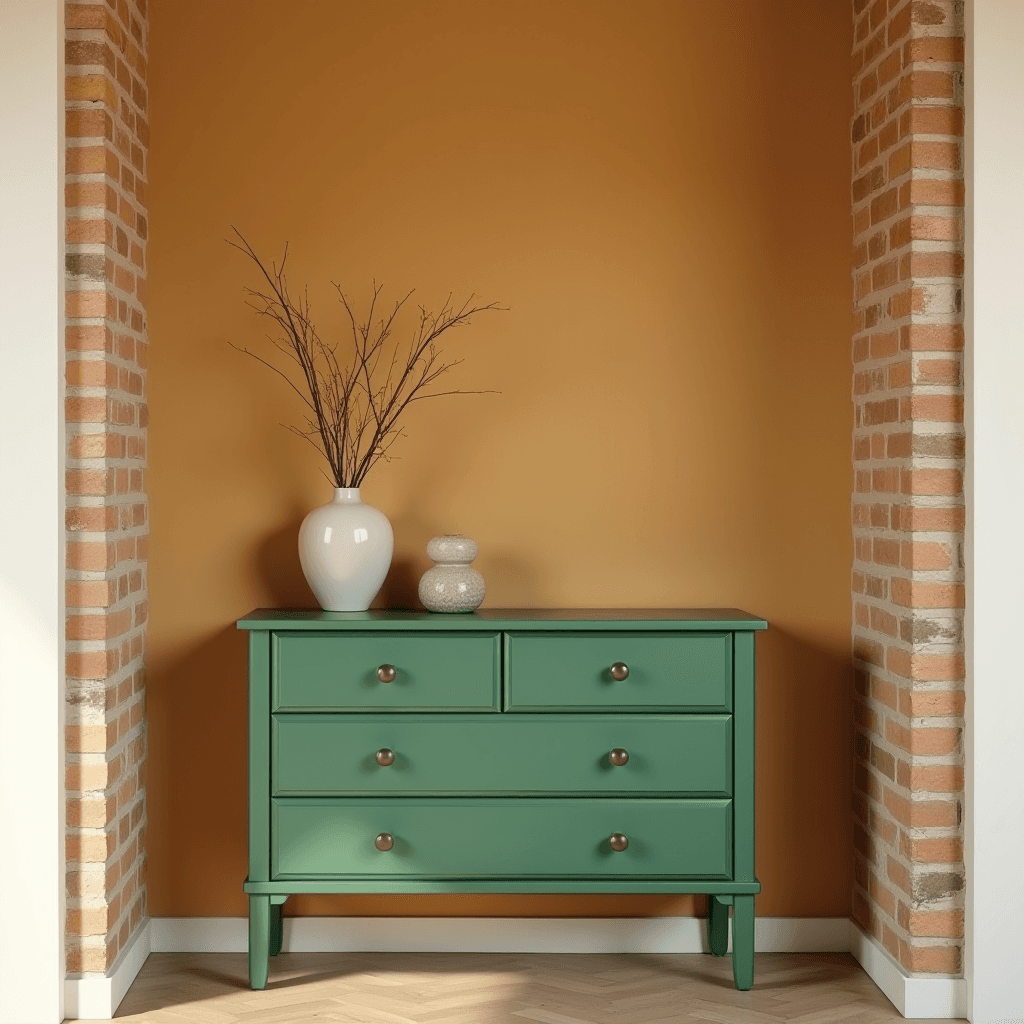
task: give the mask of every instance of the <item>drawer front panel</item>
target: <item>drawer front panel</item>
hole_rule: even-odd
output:
[[[731,796],[732,768],[732,727],[728,715],[507,715],[465,715],[406,716],[394,715],[279,715],[273,719],[273,794],[280,796],[357,793],[372,794],[503,792],[514,793],[687,793],[714,796]],[[615,767],[609,755],[615,747],[627,751],[627,763]],[[395,760],[382,767],[374,757],[379,750],[391,751]]]
[[[275,634],[273,645],[273,706],[276,711],[324,711],[353,710],[378,712],[404,709],[420,711],[497,711],[500,706],[500,633],[430,634],[353,633],[308,635],[310,634]],[[380,666],[394,667],[394,680],[385,683],[377,676]]]
[[[507,708],[514,711],[599,710],[618,708],[625,710],[694,710],[721,711],[731,710],[732,636],[727,633],[672,635],[616,633],[562,635],[536,634],[510,634],[506,640]],[[622,664],[629,671],[624,679],[613,679],[612,665]]]
[[[576,801],[553,799],[339,799],[312,798],[272,800],[272,871],[274,879],[327,878],[342,875],[374,879],[402,877],[438,878],[730,878],[732,870],[732,808],[729,800],[599,799]],[[393,848],[383,853],[375,847],[374,838],[383,831],[394,836]],[[613,852],[608,840],[613,833],[624,833],[630,841],[626,850]]]

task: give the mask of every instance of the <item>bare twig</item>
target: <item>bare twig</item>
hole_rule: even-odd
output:
[[[237,241],[228,242],[257,265],[269,291],[246,289],[251,309],[276,324],[278,336],[268,335],[271,346],[286,357],[291,368],[287,371],[248,349],[232,345],[280,375],[311,411],[306,430],[291,425],[288,429],[315,446],[326,458],[336,487],[358,487],[378,460],[391,461],[390,449],[405,433],[397,422],[411,402],[451,395],[495,393],[490,391],[424,390],[463,360],[444,361],[435,341],[449,329],[468,325],[476,313],[505,309],[496,303],[472,306],[472,295],[456,310],[450,294],[438,314],[419,306],[418,322],[406,347],[391,341],[397,322],[413,291],[409,292],[374,324],[374,318],[383,287],[374,281],[368,315],[362,323],[339,284],[333,285],[349,322],[350,358],[338,358],[339,343],[321,340],[311,316],[311,304],[305,289],[298,300],[291,297],[285,273],[288,251],[286,244],[280,263],[266,266],[236,228]]]

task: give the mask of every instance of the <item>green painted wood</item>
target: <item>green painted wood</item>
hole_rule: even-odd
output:
[[[717,956],[724,956],[728,951],[729,925],[729,912],[728,905],[714,895],[710,895],[708,899],[708,932],[709,946],[711,953]]]
[[[270,793],[270,633],[263,631],[254,631],[249,634],[249,753],[248,776],[249,853],[249,878],[255,880],[264,880],[270,877],[269,851],[270,841],[269,803]]]
[[[619,708],[623,710],[699,710],[728,711],[731,703],[732,634],[726,632],[677,635],[624,633],[616,631],[595,635],[532,633],[510,634],[505,644],[506,709],[521,711],[541,711]],[[628,677],[618,682],[611,677],[610,667],[618,661],[628,665]]]
[[[269,897],[262,895],[249,895],[249,912],[248,959],[250,983],[251,988],[257,990],[264,989],[268,980],[270,948],[271,906]]]
[[[500,707],[500,633],[441,634],[421,634],[413,632],[359,633],[273,634],[274,707],[278,711],[331,710],[388,711],[399,709],[433,712],[438,710],[493,711]],[[383,683],[377,677],[377,669],[385,663],[394,667],[397,674],[393,682]]]
[[[754,633],[767,623],[734,609],[690,610],[488,610],[456,618],[428,613],[335,613],[258,610],[237,624],[250,631],[249,812],[250,975],[254,988],[266,985],[269,956],[282,948],[281,904],[294,893],[708,893],[710,948],[718,954],[728,940],[728,906],[733,905],[733,965],[737,987],[748,990],[753,980],[754,895],[761,890],[754,873]],[[603,686],[619,688],[606,703],[595,702],[591,659],[600,659]],[[398,685],[377,683],[375,668],[386,661],[399,669]],[[618,659],[630,665],[630,678],[613,684],[606,669]],[[395,849],[383,854],[372,846],[377,831],[396,834]],[[606,841],[613,830],[630,836],[629,849],[615,854]],[[613,768],[606,755],[614,745],[631,751],[628,764]],[[379,767],[372,754],[384,745],[396,751],[395,765]],[[271,797],[271,779],[277,793],[346,793],[346,797]],[[624,703],[621,689],[633,683],[633,695]],[[406,680],[396,646],[407,655]]]
[[[733,903],[733,947],[732,962],[735,985],[740,991],[747,991],[752,987],[754,971],[754,895],[735,895]]]
[[[270,956],[276,956],[280,954],[283,943],[283,921],[282,908],[280,903],[276,903],[271,898],[270,919],[270,929],[269,950]]]
[[[760,891],[760,883],[739,883],[728,880],[694,879],[600,879],[579,877],[571,879],[462,879],[352,878],[339,877],[243,883],[243,890],[248,893],[281,894],[478,894],[563,894],[567,893],[600,894],[724,894],[733,892],[752,894]]]
[[[275,879],[353,874],[367,877],[416,876],[424,878],[630,876],[727,878],[731,868],[731,806],[729,800],[607,799],[451,799],[409,798],[366,799],[282,798],[272,800],[272,871]],[[618,831],[630,837],[628,850],[612,852],[607,838]],[[394,835],[394,848],[386,853],[376,849],[373,838],[382,831]]]
[[[755,657],[753,633],[737,633],[734,638],[735,649],[734,698],[734,738],[735,760],[734,785],[734,822],[735,844],[734,877],[738,880],[750,881],[755,879],[754,849],[755,795]]]
[[[279,796],[330,794],[461,794],[487,792],[609,795],[619,793],[730,796],[732,767],[731,720],[728,715],[505,715],[278,715],[272,721],[273,794]],[[615,747],[628,751],[628,763],[613,767],[608,754]],[[384,747],[394,752],[394,762],[382,768],[374,757]]]
[[[621,631],[705,631],[762,630],[767,628],[766,620],[734,608],[698,608],[693,609],[480,609],[473,614],[455,616],[421,611],[377,610],[362,612],[330,612],[315,610],[256,609],[237,621],[238,628],[263,630],[364,631],[411,629],[419,631],[517,631],[525,629],[563,631],[602,631],[610,629]]]

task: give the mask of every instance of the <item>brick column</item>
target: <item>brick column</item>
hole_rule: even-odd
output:
[[[950,0],[854,0],[853,234],[854,490],[853,651],[856,666],[855,869],[853,916],[911,973],[956,975],[961,972],[964,875],[961,834],[963,697],[963,469],[962,286],[963,264],[963,3]]]
[[[145,320],[147,97],[147,0],[93,0],[66,4],[66,255],[67,607],[67,968],[70,973],[106,972],[130,940],[145,916],[145,786],[144,655],[147,612],[146,557],[148,514],[145,484],[147,407],[145,402],[146,332]]]

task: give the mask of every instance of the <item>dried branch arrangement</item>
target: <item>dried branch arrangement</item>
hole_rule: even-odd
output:
[[[419,306],[418,321],[406,345],[392,338],[396,322],[414,292],[410,291],[384,314],[377,311],[382,287],[374,283],[371,302],[365,321],[361,322],[339,284],[333,284],[351,327],[344,353],[339,342],[321,338],[313,321],[307,290],[293,299],[286,280],[287,244],[279,264],[265,265],[236,228],[238,242],[228,241],[256,264],[269,290],[246,288],[251,308],[277,325],[275,333],[267,336],[273,346],[287,361],[284,368],[246,348],[233,346],[279,374],[310,409],[303,427],[286,428],[313,444],[327,459],[336,488],[358,488],[371,468],[381,459],[389,462],[392,445],[405,433],[398,420],[412,402],[449,395],[479,394],[488,392],[436,389],[438,380],[463,360],[446,361],[436,343],[447,330],[468,325],[475,314],[505,308],[496,304],[472,305],[473,295],[456,309],[449,298],[437,314]]]

